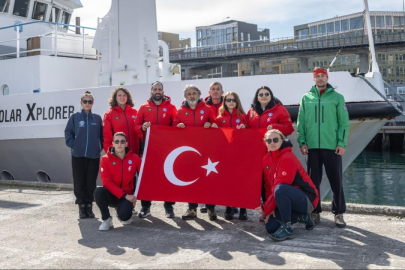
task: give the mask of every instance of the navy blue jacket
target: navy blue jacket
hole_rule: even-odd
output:
[[[91,111],[87,114],[83,109],[81,112],[77,112],[71,116],[69,120],[65,129],[65,141],[67,146],[71,149],[71,153],[73,157],[99,158],[102,150],[103,141],[102,132],[103,127],[102,124],[102,119],[99,115],[91,113]]]

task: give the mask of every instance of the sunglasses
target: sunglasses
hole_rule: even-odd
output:
[[[82,103],[85,104],[89,104],[89,105],[93,104],[93,101],[91,100],[82,100]]]
[[[125,144],[126,142],[126,140],[115,140],[114,143],[117,144]]]
[[[236,103],[237,102],[236,99],[232,99],[228,98],[224,100],[227,102],[232,102]]]
[[[277,143],[281,140],[279,138],[275,138],[273,139],[265,139],[265,140],[267,144],[271,144],[272,142]]]
[[[268,93],[261,93],[257,95],[260,97],[266,96],[266,97],[270,96],[270,93],[266,92]]]

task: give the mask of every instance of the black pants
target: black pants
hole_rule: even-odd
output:
[[[151,206],[151,201],[146,201],[142,200],[141,203],[142,208],[150,208]],[[167,209],[172,209],[174,204],[176,203],[174,202],[164,202],[164,208]]]
[[[342,157],[336,154],[335,155],[335,150],[321,149],[310,149],[308,155],[308,173],[313,182],[317,188],[319,193],[319,197],[321,198],[320,190],[320,187],[322,179],[322,166],[324,165],[326,174],[328,178],[331,187],[332,193],[332,213],[337,214],[342,214],[346,212],[346,206],[343,188],[342,177]],[[321,205],[321,199],[320,199],[318,204],[314,212],[318,213],[322,212]]]
[[[75,204],[89,204],[93,202],[94,198],[93,193],[96,188],[96,184],[100,162],[100,158],[94,159],[83,157],[72,157],[72,168],[74,184],[74,194],[76,198]]]
[[[119,199],[112,194],[109,190],[103,187],[99,187],[95,190],[94,195],[97,206],[98,206],[102,215],[102,220],[107,220],[110,216],[109,207],[116,208],[117,214],[119,219],[123,221],[129,220],[132,216],[132,212],[134,207],[132,203],[124,198],[123,199]]]

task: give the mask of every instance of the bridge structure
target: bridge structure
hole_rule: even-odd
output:
[[[180,64],[185,71],[187,78],[191,68],[208,69],[226,63],[238,63],[244,61],[252,62],[253,70],[253,75],[259,75],[259,60],[273,60],[291,58],[298,58],[301,62],[301,72],[308,72],[308,60],[313,57],[334,56],[339,52],[340,55],[354,54],[359,55],[360,63],[360,72],[367,72],[369,68],[369,44],[368,37],[365,33],[364,35],[337,35],[325,37],[288,38],[273,40],[265,40],[227,43],[218,45],[188,48],[186,49],[172,49],[169,54],[170,62]],[[376,51],[381,52],[399,51],[404,49],[405,43],[405,32],[396,32],[373,35]]]

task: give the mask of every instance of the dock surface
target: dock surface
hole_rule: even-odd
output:
[[[100,212],[94,207],[96,219],[78,219],[78,210],[74,202],[73,191],[9,187],[0,186],[0,268],[6,269],[27,268],[79,268],[83,269],[108,268],[182,268],[217,268],[267,268],[317,268],[321,269],[352,268],[388,268],[392,269],[405,267],[405,220],[399,217],[376,215],[346,214],[345,219],[348,225],[344,230],[334,226],[332,214],[323,212],[321,222],[313,231],[307,231],[300,225],[294,227],[295,239],[282,242],[273,242],[268,235],[256,212],[248,210],[249,220],[240,222],[237,218],[232,221],[226,221],[223,217],[224,207],[217,207],[218,221],[209,221],[207,214],[198,213],[198,219],[191,221],[184,221],[180,218],[188,206],[184,203],[175,203],[175,219],[169,219],[164,216],[163,203],[154,201],[151,210],[152,216],[143,219],[133,216],[133,224],[124,226],[116,219],[114,209],[110,209],[114,220],[114,228],[106,232],[97,231],[100,224]],[[140,201],[135,208],[140,210]]]

